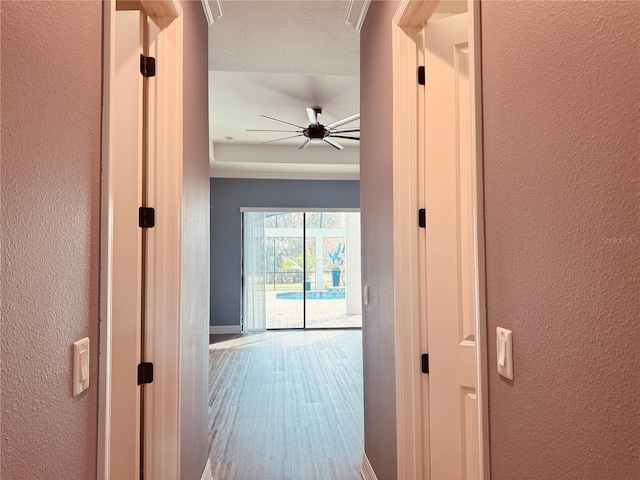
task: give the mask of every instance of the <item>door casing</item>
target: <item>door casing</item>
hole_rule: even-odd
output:
[[[158,58],[156,78],[150,84],[148,123],[148,205],[156,208],[156,227],[148,231],[146,271],[146,360],[155,363],[155,376],[153,383],[145,386],[145,478],[180,478],[180,325],[181,267],[182,153],[183,110],[182,91],[183,20],[180,2],[176,0],[143,0],[136,4],[149,18],[149,54]],[[97,478],[110,479],[111,466],[120,460],[112,450],[111,426],[119,422],[118,413],[111,408],[112,399],[113,359],[121,346],[113,342],[113,205],[115,178],[114,165],[114,124],[117,120],[114,115],[115,29],[116,0],[104,0],[103,6],[103,99],[101,213],[100,361]],[[136,372],[130,372],[133,379]],[[132,388],[138,388],[132,381]]]
[[[392,24],[393,78],[393,138],[394,246],[396,345],[396,405],[398,478],[415,479],[429,478],[429,434],[422,431],[422,425],[428,425],[428,382],[423,382],[419,360],[422,353],[426,353],[426,333],[423,319],[427,300],[423,290],[425,236],[420,234],[417,219],[418,208],[424,208],[424,185],[420,179],[424,179],[424,136],[420,133],[424,128],[424,95],[416,80],[417,67],[424,64],[422,29],[437,7],[439,1],[424,1],[402,0],[396,11]],[[472,92],[472,158],[476,174],[476,194],[473,200],[476,221],[475,246],[477,257],[475,268],[476,302],[477,362],[476,375],[478,390],[480,469],[481,478],[489,479],[488,381],[486,339],[486,322],[484,258],[481,73],[480,3],[476,0],[468,0],[470,57]]]

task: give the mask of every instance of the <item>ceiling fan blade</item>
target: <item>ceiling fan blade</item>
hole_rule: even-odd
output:
[[[360,130],[359,128],[355,128],[353,129],[331,129],[336,133],[349,133],[360,132]]]
[[[302,133],[302,130],[294,130],[296,131],[288,130],[278,130],[258,129],[247,129],[244,131],[251,132],[274,132],[293,133]]]
[[[316,110],[312,108],[306,108],[306,110],[310,124],[310,125],[317,126],[318,124],[318,114]]]
[[[350,116],[338,121],[326,126],[326,128],[332,129],[359,119],[360,117],[360,113],[358,113],[351,116]]]
[[[308,138],[299,148],[298,150],[302,150],[306,148],[311,142],[310,138],[309,140]]]
[[[301,129],[304,129],[304,127],[294,124],[284,121],[271,117],[264,115],[260,115],[260,116],[277,122],[291,126]]]
[[[264,142],[262,142],[262,144],[266,144],[275,142],[283,140],[298,137],[303,135],[301,134],[297,134],[299,135],[295,135],[281,138]]]
[[[332,140],[328,137],[325,137],[323,138],[324,142],[325,142],[329,144],[335,148],[339,150],[342,150],[344,147],[338,143]]]
[[[331,134],[330,137],[333,138],[340,138],[354,140],[360,141],[360,137],[353,137],[349,136],[337,135]]]

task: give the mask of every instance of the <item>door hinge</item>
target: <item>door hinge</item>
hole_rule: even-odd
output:
[[[153,383],[154,366],[153,363],[147,362],[143,362],[138,365],[137,380],[138,385]]]
[[[153,77],[156,75],[156,71],[155,58],[150,56],[148,57],[140,53],[140,71],[143,77]]]
[[[155,225],[155,209],[150,207],[144,207],[140,206],[139,209],[139,227],[144,228],[153,228]]]
[[[423,209],[419,209],[418,216],[418,224],[420,228],[426,228],[426,211],[423,207]]]
[[[423,374],[429,374],[429,354],[422,354],[421,359],[421,369]]]
[[[417,74],[418,84],[424,86],[426,82],[425,73],[425,66],[419,66],[418,69]]]

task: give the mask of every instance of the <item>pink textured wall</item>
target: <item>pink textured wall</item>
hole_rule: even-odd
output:
[[[490,381],[491,463],[493,479],[628,479],[640,476],[640,171],[640,2],[540,2],[488,1],[482,3],[486,240]],[[513,329],[515,376],[513,383],[505,381],[495,373],[495,326]]]
[[[97,421],[97,367],[99,307],[99,224],[102,6],[100,1],[50,2],[2,1],[1,6],[1,91],[2,137],[1,192],[2,308],[1,343],[2,358],[1,437],[2,454],[0,475],[6,479],[87,479],[95,477]],[[91,342],[91,384],[88,390],[76,398],[72,397],[72,343],[87,335]]]

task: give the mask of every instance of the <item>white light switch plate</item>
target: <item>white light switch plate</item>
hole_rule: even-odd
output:
[[[74,357],[73,380],[73,396],[76,396],[87,389],[89,385],[89,338],[86,337],[82,339],[74,342]]]
[[[498,373],[508,379],[513,380],[513,361],[512,338],[512,331],[506,329],[501,327],[496,327],[497,367]]]

